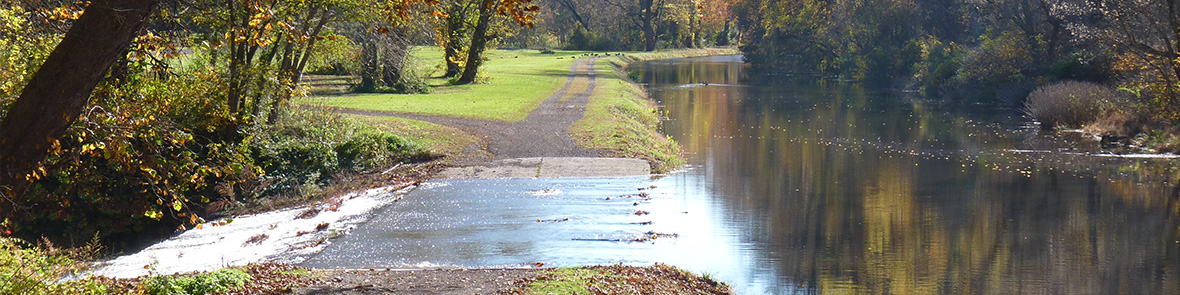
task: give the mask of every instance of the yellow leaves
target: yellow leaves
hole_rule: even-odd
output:
[[[180,211],[183,209],[183,203],[178,200],[173,202],[171,208],[174,210],[179,212]]]
[[[449,16],[449,14],[439,10],[435,10],[431,12],[431,16],[437,18],[448,18]]]
[[[95,143],[91,143],[82,145],[81,150],[83,154],[89,153],[93,151],[98,151],[102,150],[106,148],[106,144],[102,142],[99,142]],[[82,142],[82,139],[80,137],[79,142]]]
[[[162,212],[155,210],[149,210],[144,212],[144,216],[145,216],[152,219],[158,220],[162,218],[164,214]]]
[[[40,166],[31,173],[27,175],[26,175],[25,179],[30,182],[34,181],[39,180],[44,176],[48,174],[45,169],[44,166]]]
[[[56,7],[51,13],[49,19],[54,20],[77,20],[82,14],[84,10],[78,9],[75,7]]]
[[[265,22],[269,19],[269,15],[262,13],[258,13],[251,17],[249,21],[248,26],[252,28],[261,28],[264,22]]]
[[[140,170],[144,172],[153,177],[157,176],[157,172],[153,169],[149,167],[140,167]]]

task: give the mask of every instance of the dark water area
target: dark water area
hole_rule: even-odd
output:
[[[406,195],[305,263],[313,267],[407,267],[437,265],[476,266],[528,265],[539,262],[552,266],[621,263],[668,263],[731,283],[739,294],[929,294],[1180,294],[1180,204],[1175,187],[1177,160],[1109,154],[1077,135],[1043,135],[1012,107],[946,105],[890,90],[875,90],[835,83],[808,83],[755,79],[737,56],[662,60],[642,64],[633,69],[668,117],[662,128],[683,146],[691,164],[682,171],[661,177],[434,181]]]

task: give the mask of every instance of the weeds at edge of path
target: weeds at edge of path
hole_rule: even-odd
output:
[[[650,266],[630,266],[620,265],[573,267],[553,269],[535,278],[518,281],[515,288],[500,291],[501,294],[732,294],[732,290],[727,284],[671,266],[658,263]]]

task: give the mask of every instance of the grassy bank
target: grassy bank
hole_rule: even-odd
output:
[[[611,151],[616,156],[639,158],[650,160],[654,173],[666,173],[683,165],[684,161],[680,154],[680,146],[671,139],[666,137],[658,131],[661,116],[655,103],[648,98],[647,92],[628,78],[626,68],[630,63],[665,58],[708,56],[717,55],[738,54],[735,48],[717,48],[713,49],[690,49],[667,51],[634,53],[600,60],[596,67],[598,88],[591,97],[583,118],[571,126],[570,133],[580,146]]]

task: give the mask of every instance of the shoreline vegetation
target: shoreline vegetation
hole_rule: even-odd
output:
[[[786,2],[767,0],[738,0],[731,6],[744,39],[740,48],[753,69],[803,79],[835,80],[879,87],[901,89],[933,99],[962,104],[998,104],[1025,108],[1024,115],[1040,124],[1041,130],[1053,132],[1081,132],[1101,143],[1105,149],[1114,153],[1180,153],[1180,63],[1175,26],[1180,20],[1180,13],[1148,13],[1180,10],[1179,3],[1157,1],[1121,2],[1098,5],[1083,1],[945,1],[902,4],[887,0],[872,0],[852,5],[815,0]]]

